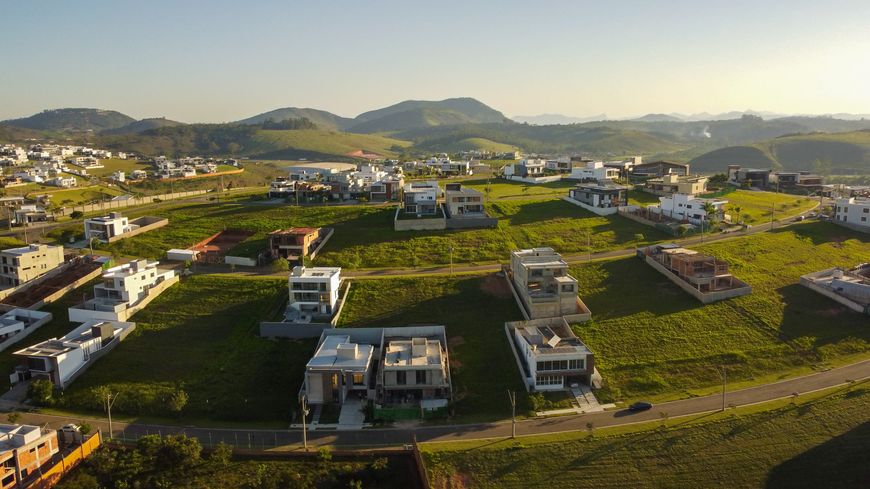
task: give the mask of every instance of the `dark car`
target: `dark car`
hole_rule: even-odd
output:
[[[628,407],[628,410],[634,412],[646,411],[652,408],[653,404],[649,402],[641,401],[633,404]]]

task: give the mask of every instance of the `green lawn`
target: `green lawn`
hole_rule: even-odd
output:
[[[153,169],[153,166],[147,163],[141,162],[132,158],[128,159],[111,158],[107,159],[101,159],[100,162],[105,168],[87,170],[89,175],[92,175],[98,177],[107,177],[116,171],[124,171],[127,177],[134,170],[149,170]]]
[[[837,265],[849,266],[870,260],[867,237],[827,223],[811,222],[776,231],[695,247],[730,262],[732,274],[754,287],[751,295],[707,305],[702,304],[678,288],[653,269],[634,257],[574,266],[571,271],[579,279],[581,296],[593,313],[593,321],[575,326],[575,331],[596,353],[596,363],[606,382],[606,387],[598,395],[605,400],[629,400],[642,397],[667,398],[692,396],[717,385],[720,378],[714,367],[725,364],[728,368],[729,380],[735,382],[771,379],[788,370],[826,364],[844,356],[870,352],[870,334],[867,317],[852,312],[798,284],[801,274]]]
[[[276,159],[293,159],[293,155],[300,153],[310,153],[324,155],[346,155],[354,151],[363,150],[386,156],[396,156],[396,150],[410,146],[410,142],[390,138],[378,135],[343,133],[315,130],[258,130],[252,139],[252,145],[247,151],[252,154],[262,153]]]
[[[865,384],[844,392],[840,392],[818,399],[751,414],[732,413],[726,418],[688,424],[680,420],[670,420],[667,428],[655,427],[627,434],[607,435],[607,431],[571,441],[536,443],[534,437],[510,441],[489,440],[486,444],[424,444],[424,458],[433,488],[538,488],[571,487],[619,488],[629,487],[648,488],[767,487],[773,489],[803,487],[847,488],[866,487],[870,480],[870,457],[866,448],[870,443],[870,424],[867,413],[870,391]]]
[[[775,219],[780,219],[799,214],[812,208],[818,201],[813,199],[789,194],[728,189],[728,191],[715,193],[730,202],[726,205],[726,213],[735,214],[735,206],[741,207],[740,219],[748,224],[756,224],[770,222],[772,212]]]
[[[487,275],[455,278],[437,277],[354,281],[341,317],[340,327],[367,327],[406,326],[414,324],[438,324],[446,327],[455,401],[455,412],[465,422],[506,418],[511,414],[506,391],[510,388],[518,393],[518,412],[526,412],[530,406],[503,328],[505,322],[523,319],[503,278]]]
[[[313,206],[309,207],[262,205],[238,201],[179,204],[143,213],[160,215],[169,219],[169,224],[162,228],[108,245],[105,249],[125,255],[160,259],[168,248],[186,248],[222,229],[238,228],[252,231],[256,234],[230,253],[249,256],[265,246],[266,233],[276,229],[297,226],[334,227],[336,232],[314,263],[320,265],[335,265],[349,268],[412,267],[449,264],[452,245],[454,263],[489,263],[507,260],[511,250],[539,246],[551,246],[563,253],[581,253],[588,250],[587,241],[595,252],[633,246],[637,234],[644,234],[643,242],[659,241],[668,238],[664,233],[618,216],[600,217],[561,200],[497,201],[487,205],[488,213],[500,220],[497,228],[441,231],[393,231],[394,206]],[[128,212],[133,217],[143,212]]]
[[[477,189],[484,193],[487,200],[495,200],[507,198],[521,198],[530,197],[534,198],[543,197],[561,198],[568,196],[568,189],[575,186],[577,182],[563,181],[541,184],[531,184],[520,182],[506,180],[499,178],[494,178],[490,179],[471,179],[462,181],[463,185]],[[489,187],[489,193],[487,193],[487,187]]]
[[[99,411],[99,405],[91,389],[105,385],[120,393],[114,409],[120,414],[167,417],[166,396],[181,388],[189,395],[189,401],[183,412],[183,419],[200,419],[281,423],[289,421],[305,364],[313,351],[314,340],[297,342],[268,340],[258,337],[259,321],[272,316],[281,308],[286,296],[286,282],[281,279],[245,279],[222,276],[193,276],[168,289],[132,319],[138,328],[111,353],[97,362],[67,390],[59,404],[61,408]]]

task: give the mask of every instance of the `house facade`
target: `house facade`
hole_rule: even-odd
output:
[[[83,324],[61,338],[53,338],[14,352],[15,356],[20,358],[22,362],[15,370],[10,378],[16,382],[31,379],[48,379],[58,388],[66,388],[92,361],[101,350],[111,348],[135,327],[134,323],[106,321],[91,321]]]
[[[657,195],[669,195],[677,193],[692,195],[697,195],[705,193],[707,189],[708,177],[699,175],[692,176],[688,176],[673,174],[669,174],[658,178],[653,178],[645,181],[643,187],[644,191]]]
[[[407,214],[415,214],[418,216],[438,215],[438,200],[441,194],[440,187],[436,181],[416,181],[405,184],[403,192],[403,212]]]
[[[648,206],[648,210],[652,213],[661,215],[668,218],[680,221],[685,221],[697,225],[704,223],[708,223],[711,219],[724,219],[724,209],[728,201],[723,199],[714,199],[700,198],[690,194],[684,194],[678,193],[672,195],[659,197],[660,203],[659,205]],[[704,208],[705,203],[710,203],[715,210],[715,214],[708,216]]]
[[[613,180],[619,178],[620,173],[618,169],[605,166],[603,162],[599,161],[587,162],[584,167],[573,168],[567,178],[574,180],[586,181],[602,181]]]
[[[609,215],[617,213],[619,207],[628,205],[628,193],[629,187],[610,183],[582,183],[569,190],[569,199],[580,205],[584,208],[599,215]]]
[[[33,474],[37,474],[54,463],[54,456],[59,453],[59,448],[57,432],[51,429],[44,429],[38,426],[17,424],[0,424],[0,480],[0,489],[14,489],[28,487],[28,480]]]
[[[464,187],[459,183],[447,183],[445,193],[445,206],[449,217],[461,216],[486,216],[484,208],[484,198],[483,193],[478,190],[468,187]]]
[[[43,244],[31,244],[27,246],[0,251],[0,285],[9,286],[17,286],[35,279],[55,269],[64,262],[63,246],[54,246]]]
[[[288,309],[295,310],[299,316],[330,316],[334,314],[339,295],[341,280],[341,267],[315,267],[295,266],[290,273],[288,281],[289,295]]]
[[[451,390],[446,347],[439,338],[421,337],[384,336],[384,350],[380,360],[379,379],[378,384],[382,392],[381,401],[388,404],[414,402],[431,399],[448,399]]]
[[[533,319],[590,313],[578,296],[578,281],[568,273],[568,264],[551,248],[532,248],[534,249],[517,250],[512,252],[509,273],[512,284],[529,317]]]
[[[635,164],[631,171],[631,176],[637,178],[659,178],[669,174],[684,175],[690,175],[689,164],[685,164],[662,160],[653,162]]]
[[[309,256],[320,244],[326,235],[330,230],[321,228],[295,227],[284,230],[276,230],[268,234],[268,242],[269,252],[272,258],[283,258],[289,260],[292,264],[301,265],[304,257]]]
[[[840,224],[845,224],[859,229],[870,230],[870,198],[851,197],[849,198],[843,198],[835,200],[834,215],[834,222]]]
[[[128,233],[132,230],[128,218],[117,212],[111,212],[108,216],[96,217],[84,220],[84,224],[85,236],[86,240],[96,239],[105,242],[114,237]]]
[[[745,186],[762,189],[768,187],[771,178],[772,170],[766,169],[762,169],[744,168],[739,165],[729,165],[727,169],[728,181],[735,185]]]
[[[542,159],[522,159],[519,163],[507,165],[503,168],[503,175],[507,178],[514,177],[514,176],[522,178],[533,178],[543,176],[545,172],[547,164],[546,160]]]
[[[369,387],[374,367],[372,363],[375,349],[372,345],[355,343],[345,334],[325,337],[307,364],[304,379],[304,388],[308,403],[313,404],[343,403],[346,398],[354,393],[361,397],[365,396]]]
[[[564,390],[575,384],[591,385],[595,369],[594,356],[590,349],[574,334],[567,322],[562,319],[558,321],[540,322],[532,321],[507,323],[506,325],[523,367],[521,371],[527,388],[530,392]]]

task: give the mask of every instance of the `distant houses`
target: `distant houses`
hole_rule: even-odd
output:
[[[652,178],[643,182],[643,190],[649,193],[656,195],[665,196],[675,194],[699,195],[705,193],[707,190],[708,177],[700,175],[689,175],[667,174],[662,177]]]
[[[447,183],[443,194],[437,181],[413,181],[406,184],[403,192],[402,205],[397,210],[394,220],[394,229],[398,231],[411,230],[437,230],[455,228],[496,227],[498,220],[490,217],[486,214],[484,196],[482,192],[455,182]],[[443,206],[440,199],[441,195],[445,196]]]

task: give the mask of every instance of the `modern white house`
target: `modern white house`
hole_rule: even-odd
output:
[[[287,319],[310,319],[320,316],[331,317],[336,311],[336,305],[338,301],[341,282],[341,267],[315,267],[295,266],[290,273],[288,281],[289,291],[289,301],[287,315]]]
[[[521,363],[521,373],[528,392],[566,390],[576,384],[591,386],[595,370],[593,353],[580,339],[576,337],[567,322],[563,319],[548,321],[523,321],[506,323],[506,327]]]
[[[837,199],[835,203],[835,212],[833,222],[861,230],[870,230],[870,198],[852,197]]]
[[[586,167],[573,168],[566,178],[574,180],[587,181],[600,181],[613,180],[620,177],[620,173],[619,169],[605,166],[603,162],[599,161],[586,162]]]
[[[484,206],[484,196],[482,192],[473,188],[468,187],[464,187],[459,183],[450,183],[446,185],[445,196],[445,206],[449,217],[475,216],[480,217],[486,217]]]
[[[557,252],[548,247],[520,250],[516,250],[511,253],[511,261],[508,275],[512,286],[527,315],[531,319],[567,316],[579,321],[591,318],[590,311],[578,296],[578,284],[576,279],[568,273],[568,265]]]
[[[92,320],[123,321],[142,308],[164,290],[179,280],[173,270],[158,270],[159,263],[140,259],[105,270],[102,276],[103,282],[94,286],[94,297],[75,306],[69,308],[69,321],[74,322],[87,322]]]
[[[353,342],[350,336],[344,335],[325,336],[313,356],[306,365],[304,381],[304,390],[309,404],[342,403],[352,391],[358,391],[358,395],[365,397],[374,368],[372,360],[375,347],[370,344],[361,344]]]
[[[95,217],[84,220],[85,239],[88,240],[94,238],[104,242],[114,237],[119,236],[132,231],[128,218],[117,212],[112,212],[107,216]]]
[[[525,178],[533,178],[543,176],[547,166],[546,160],[542,159],[522,159],[519,163],[506,165],[502,170],[504,177],[509,179],[514,177]]]
[[[434,215],[438,214],[438,199],[441,195],[441,189],[436,181],[413,181],[405,184],[403,192],[403,211],[407,214],[415,214],[419,216]]]
[[[648,206],[649,212],[680,221],[687,221],[692,224],[699,225],[703,223],[708,223],[712,218],[721,219],[725,218],[724,209],[728,201],[724,199],[714,199],[702,198],[689,194],[676,193],[669,196],[665,196],[659,197],[660,204]],[[705,203],[711,203],[715,210],[715,216],[708,216],[704,208]]]
[[[4,313],[0,318],[0,351],[4,351],[8,347],[18,342],[45,324],[52,320],[53,316],[52,313],[20,308],[16,308]]]
[[[15,356],[22,357],[22,363],[10,376],[10,380],[13,384],[19,381],[42,378],[50,380],[58,388],[65,388],[95,360],[111,349],[135,328],[135,323],[127,322],[101,321],[97,320],[83,324],[61,338],[53,338],[14,352]]]
[[[21,247],[8,249],[0,251],[0,286],[9,286],[13,287],[21,285],[42,276],[64,263],[64,252],[62,246],[54,246],[43,244],[31,244]]]
[[[447,399],[450,395],[450,382],[446,346],[440,339],[433,337],[407,337],[395,336],[391,338],[384,335],[384,351],[381,358],[378,383],[382,390],[381,401],[385,404],[415,402],[436,399]]]

